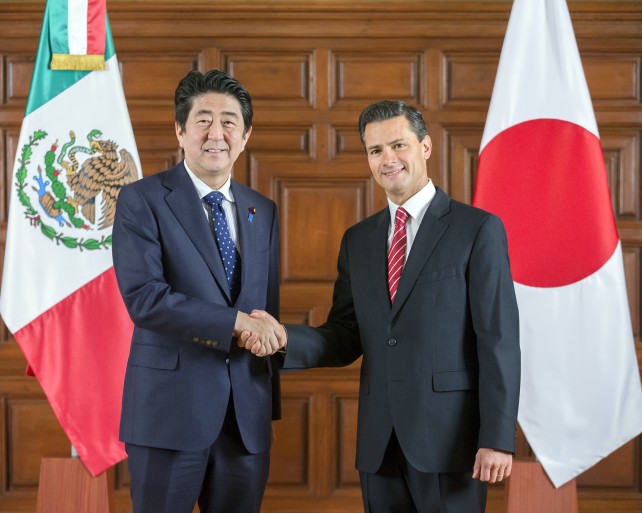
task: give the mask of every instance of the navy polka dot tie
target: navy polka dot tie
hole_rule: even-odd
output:
[[[228,226],[225,213],[222,206],[222,202],[224,198],[223,194],[215,190],[204,197],[205,202],[211,207],[213,228],[218,247],[223,263],[230,290],[232,302],[235,302],[240,292],[241,278],[241,261],[240,256],[231,237]]]

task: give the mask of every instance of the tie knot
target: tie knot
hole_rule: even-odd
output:
[[[222,205],[222,200],[223,202],[224,197],[222,193],[217,191],[213,191],[208,194],[203,198],[205,202],[209,204],[211,206],[218,205]]]
[[[409,216],[408,212],[402,207],[399,207],[396,212],[395,219],[396,217],[396,224],[398,223],[405,224],[406,221]]]

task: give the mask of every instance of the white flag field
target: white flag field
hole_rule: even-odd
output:
[[[565,0],[514,0],[481,145],[474,204],[498,215],[506,225],[512,269],[520,313],[520,343],[522,351],[522,380],[518,421],[531,447],[555,486],[563,485],[642,432],[642,395],[625,282],[621,244],[616,228],[598,129],[569,13]]]

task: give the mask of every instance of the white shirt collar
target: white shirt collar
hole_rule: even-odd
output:
[[[436,193],[436,189],[431,179],[429,179],[426,185],[402,205],[411,217],[419,222],[423,219],[423,217]],[[396,211],[400,207],[388,198],[388,205],[391,217],[391,219],[395,219]]]
[[[193,173],[188,166],[186,161],[183,161],[186,170],[194,185],[200,198],[204,198],[208,194],[213,191],[213,190]],[[221,192],[225,198],[229,201],[233,203],[234,199],[231,189],[231,175],[229,175],[226,181],[218,190],[218,192]]]

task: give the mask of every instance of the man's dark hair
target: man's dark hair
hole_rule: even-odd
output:
[[[181,129],[185,131],[185,124],[192,107],[195,98],[210,92],[226,94],[235,98],[239,101],[244,124],[243,136],[248,132],[252,125],[253,109],[251,95],[239,81],[219,70],[213,69],[205,73],[195,70],[190,71],[179,83],[175,93],[175,118]]]
[[[411,130],[415,133],[420,143],[427,134],[425,122],[420,111],[416,108],[407,104],[400,100],[381,100],[371,104],[364,109],[360,115],[359,120],[359,132],[362,143],[365,148],[365,128],[367,124],[375,122],[388,120],[400,116],[404,116],[409,122]]]

